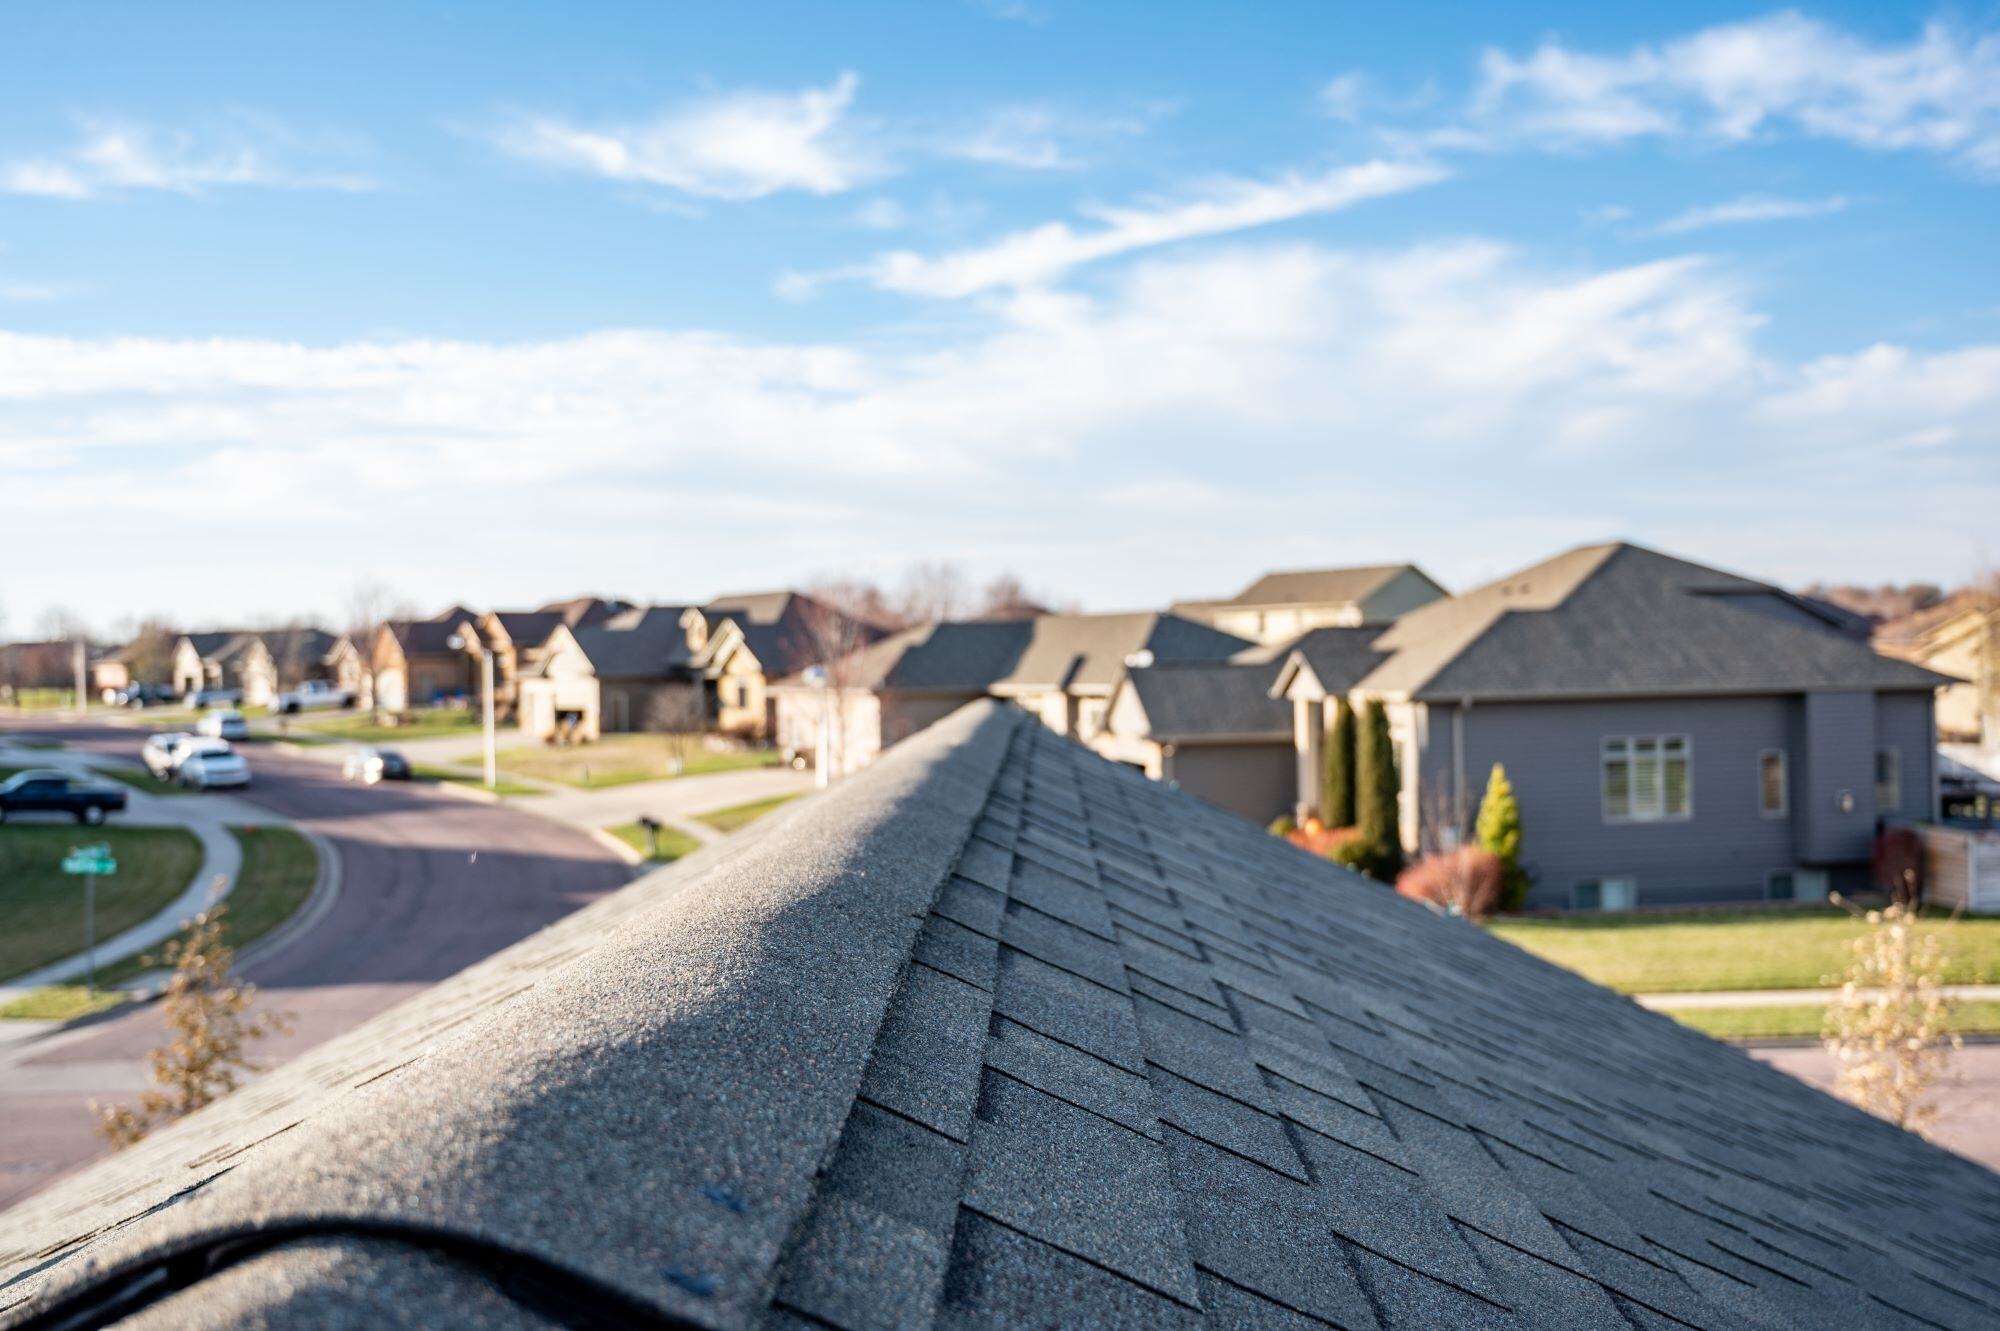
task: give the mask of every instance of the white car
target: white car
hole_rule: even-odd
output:
[[[176,779],[183,785],[194,790],[247,787],[250,782],[250,772],[246,761],[226,741],[219,739],[194,740],[176,768]]]
[[[246,721],[241,712],[233,709],[211,711],[196,722],[196,733],[207,737],[228,740],[246,740],[249,734]]]
[[[147,771],[157,778],[166,779],[173,774],[179,762],[195,739],[193,735],[183,732],[163,732],[148,736],[142,747],[141,756]]]

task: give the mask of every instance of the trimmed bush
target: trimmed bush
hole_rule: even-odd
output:
[[[1335,698],[1334,716],[1325,738],[1325,767],[1322,796],[1322,819],[1329,827],[1351,827],[1355,822],[1355,727],[1353,710],[1345,698]]]
[[[1426,856],[1398,876],[1395,886],[1396,893],[1473,920],[1482,920],[1492,913],[1501,899],[1504,868],[1500,858],[1484,848],[1464,847],[1454,852]]]
[[[1502,765],[1497,763],[1492,768],[1477,816],[1475,831],[1479,845],[1499,859],[1502,877],[1498,910],[1517,911],[1524,903],[1528,888],[1527,876],[1518,865],[1522,831],[1519,807]]]

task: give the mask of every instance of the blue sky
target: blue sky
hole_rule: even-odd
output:
[[[2000,10],[1885,6],[1204,6],[985,0],[957,5],[46,6],[13,15],[0,71],[0,523],[37,555],[0,582],[0,631],[27,632],[50,604],[101,622],[157,611],[188,621],[334,611],[356,578],[382,579],[415,604],[527,602],[591,588],[665,600],[849,572],[892,580],[912,560],[943,557],[1105,609],[1230,590],[1266,567],[1413,558],[1454,586],[1586,541],[1619,535],[1781,580],[1963,578],[1992,560],[2000,469]]]

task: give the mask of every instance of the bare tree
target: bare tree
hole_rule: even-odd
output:
[[[250,1042],[288,1029],[290,1016],[278,1013],[249,1014],[256,995],[255,986],[230,978],[234,952],[223,940],[226,906],[218,905],[191,920],[184,934],[167,945],[164,960],[175,969],[164,993],[163,1011],[171,1039],[148,1056],[156,1089],[142,1093],[139,1108],[94,1105],[102,1134],[121,1147],[142,1139],[153,1127],[181,1118],[237,1088],[242,1073],[259,1069],[245,1051]]]
[[[902,621],[908,624],[941,622],[965,617],[974,601],[964,571],[951,561],[931,560],[914,563],[905,573],[898,591],[897,604]]]

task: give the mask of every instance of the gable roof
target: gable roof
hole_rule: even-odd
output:
[[[1156,665],[1130,668],[1118,689],[1132,689],[1146,717],[1148,739],[1162,743],[1228,738],[1262,738],[1290,741],[1293,711],[1289,702],[1272,696],[1272,685],[1282,662],[1270,661]]]
[[[1881,655],[1782,589],[1622,542],[1577,548],[1469,592],[1414,609],[1384,631],[1372,644],[1393,654],[1362,682],[1370,691],[1425,700],[1734,693],[1830,689],[1931,690],[1947,678]]]
[[[1203,603],[1223,607],[1246,607],[1303,604],[1360,603],[1400,574],[1411,572],[1437,585],[1413,563],[1392,564],[1268,572],[1226,601]]]
[[[1125,671],[1127,659],[1142,651],[1150,651],[1154,662],[1219,661],[1254,645],[1241,638],[1176,615],[1151,612],[1132,613],[1051,615],[1026,622],[1030,634],[1018,660],[1004,677],[994,682],[995,692],[1021,693],[1059,690],[1108,693]]]
[[[1003,1326],[1471,1328],[1736,1327],[1970,1328],[1994,1324],[2000,1178],[1459,921],[1439,915],[1070,743],[1014,710],[980,702],[896,747],[870,768],[582,911],[19,1206],[0,1221],[0,1297],[27,1314],[114,1286],[169,1324],[369,1325]]]

